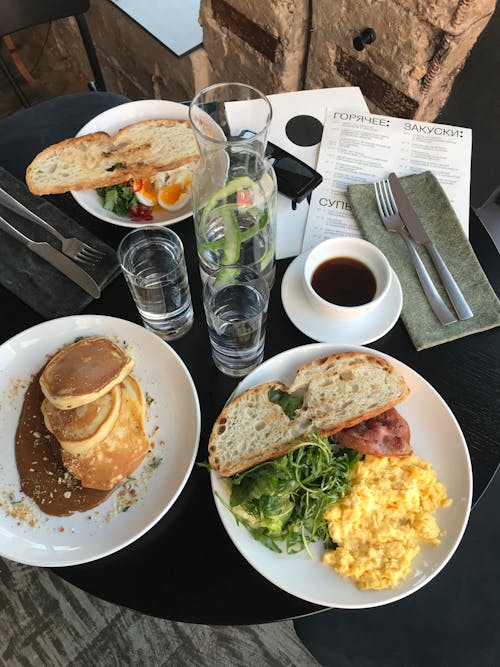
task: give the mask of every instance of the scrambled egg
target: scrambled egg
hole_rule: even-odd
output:
[[[448,507],[451,503],[444,485],[436,480],[436,474],[431,465],[414,455],[405,457],[378,457],[367,455],[354,469],[348,492],[341,501],[330,506],[325,514],[332,540],[338,545],[335,550],[325,552],[323,562],[332,566],[340,576],[352,578],[360,589],[381,589],[393,587],[408,575],[413,558],[419,551],[419,541],[423,540],[433,545],[439,544],[441,532],[433,514],[437,507]]]

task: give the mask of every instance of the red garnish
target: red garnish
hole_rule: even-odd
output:
[[[143,180],[141,179],[131,179],[130,183],[130,187],[133,192],[137,192],[142,189],[143,184]]]
[[[132,221],[136,222],[153,221],[152,208],[139,203],[138,204],[130,206],[128,213]]]
[[[236,202],[239,208],[240,207],[247,206],[251,206],[251,195],[249,190],[241,190],[237,192],[236,197]]]

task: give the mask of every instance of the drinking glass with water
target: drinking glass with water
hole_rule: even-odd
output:
[[[118,256],[125,279],[146,328],[166,340],[174,340],[180,338],[191,328],[193,321],[193,311],[182,242],[176,233],[166,227],[146,226],[134,230],[125,236],[118,247]]]
[[[256,271],[248,267],[232,266],[221,269],[208,277],[203,288],[203,299],[214,363],[224,374],[237,377],[245,375],[256,367],[263,359],[269,292],[266,280]]]

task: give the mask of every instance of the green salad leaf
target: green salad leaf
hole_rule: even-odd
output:
[[[294,396],[277,388],[269,390],[268,395],[269,400],[279,405],[288,417],[292,419],[297,409],[302,406],[303,398],[298,396]]]
[[[273,551],[281,553],[282,549],[279,543],[284,542],[287,554],[295,554],[305,549],[311,557],[309,544],[320,541],[327,548],[336,548],[329,535],[324,513],[329,505],[341,499],[347,491],[351,469],[362,457],[359,452],[342,447],[326,438],[322,438],[316,434],[310,434],[307,440],[296,444],[287,454],[273,460],[259,464],[248,470],[233,476],[229,505],[218,497],[232,513],[238,523],[242,524],[254,538]]]
[[[96,190],[99,195],[104,199],[103,205],[104,209],[114,212],[117,216],[126,217],[131,206],[139,204],[137,198],[129,186],[121,183],[115,185],[98,188]]]

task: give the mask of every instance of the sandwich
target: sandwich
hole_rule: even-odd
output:
[[[224,408],[213,426],[208,445],[210,467],[223,477],[230,477],[259,464],[287,454],[298,442],[308,439],[313,432],[323,438],[332,436],[343,446],[379,456],[405,456],[411,453],[409,426],[394,408],[408,396],[409,388],[404,378],[396,373],[392,365],[383,358],[363,352],[347,352],[330,355],[299,367],[289,387],[278,381],[261,384],[244,392]]]
[[[37,155],[28,167],[26,174],[26,183],[33,194],[39,195],[63,193],[72,190],[94,189],[114,185],[136,179],[150,178],[161,172],[171,171],[199,159],[199,153],[193,130],[187,120],[179,120],[160,118],[135,122],[121,129],[113,137],[104,132],[97,132],[66,140],[50,146]]]

